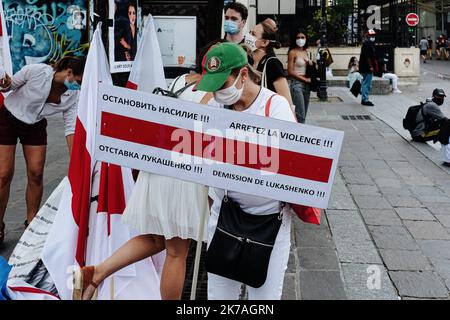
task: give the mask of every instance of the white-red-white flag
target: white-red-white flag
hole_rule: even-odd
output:
[[[48,270],[62,299],[72,299],[72,271],[75,266],[84,266],[86,261],[86,253],[89,219],[89,213],[91,201],[91,180],[94,166],[94,162],[92,157],[96,138],[94,134],[96,118],[97,94],[97,86],[99,82],[113,84],[108,68],[107,59],[101,37],[100,24],[94,33],[88,54],[79,99],[75,133],[72,154],[70,161],[68,177],[70,185],[63,194],[53,226],[50,232],[44,248],[42,259]]]
[[[135,89],[141,91],[152,93],[155,88],[158,87],[165,89],[167,88],[164,72],[163,65],[159,43],[157,37],[156,28],[154,22],[154,18],[149,14],[145,19],[143,33],[136,54],[130,74],[127,85],[128,88]]]
[[[105,259],[132,236],[128,228],[120,223],[120,215],[123,211],[127,196],[131,191],[133,183],[130,170],[111,165],[97,163],[93,158],[95,142],[95,126],[97,115],[98,83],[112,83],[105,51],[101,37],[101,27],[99,23],[93,37],[86,63],[79,100],[75,135],[68,176],[70,185],[63,194],[53,226],[50,232],[43,251],[42,259],[49,272],[62,299],[72,299],[72,269],[90,264],[97,264]],[[111,291],[109,278],[99,289],[99,299],[160,299],[158,275],[150,258],[120,271],[113,275],[115,282]],[[136,289],[136,283],[140,284]]]

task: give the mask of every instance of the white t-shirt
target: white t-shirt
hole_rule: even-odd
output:
[[[296,119],[288,102],[285,98],[265,88],[262,88],[256,99],[251,106],[242,112],[258,115],[265,116],[265,112],[266,104],[270,97],[275,95],[272,99],[270,107],[269,117],[292,122],[296,122]],[[237,203],[238,203],[242,210],[249,214],[262,215],[277,213],[281,211],[281,202],[276,200],[233,191],[228,191],[227,196]],[[209,187],[209,195],[213,200],[211,211],[217,214],[220,212],[221,203],[225,193],[223,189]],[[213,106],[224,107],[213,100],[209,104]]]

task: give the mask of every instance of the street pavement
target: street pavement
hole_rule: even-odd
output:
[[[364,107],[344,88],[329,88],[330,102],[312,101],[307,120],[308,124],[341,130],[346,133],[328,209],[324,212],[321,226],[306,224],[295,218],[292,230],[292,248],[284,286],[283,299],[449,299],[450,283],[450,170],[441,165],[439,145],[413,143],[401,124],[407,108],[430,96],[434,87],[442,87],[450,93],[450,83],[436,71],[450,71],[450,62],[433,62],[423,67],[420,86],[399,87],[404,93],[370,97],[376,107]],[[22,224],[25,218],[24,195],[26,179],[22,154],[18,152],[15,176],[6,218],[7,229],[6,242],[0,249],[0,255],[9,257],[23,230]],[[49,195],[66,173],[68,164],[67,149],[63,136],[63,126],[60,117],[51,117],[49,121],[49,142],[45,176],[45,198]],[[203,266],[200,271],[199,298],[206,299],[206,276]],[[344,115],[368,115],[372,120],[343,120]],[[190,279],[187,279],[183,297],[189,298]],[[443,107],[444,112],[450,116],[450,97]],[[188,260],[188,275],[192,274],[192,252]]]
[[[408,107],[426,99],[435,87],[442,87],[450,93],[449,82],[437,74],[431,74],[423,69],[420,86],[399,87],[404,93],[370,97],[376,107],[364,107],[344,88],[330,88],[328,92],[332,101],[338,99],[342,102],[312,102],[306,123],[345,131],[344,142],[330,202],[320,227],[305,224],[297,220],[293,228],[293,246],[284,288],[284,299],[449,299],[450,283],[450,169],[441,165],[440,145],[414,143],[407,132],[402,128],[402,120]],[[343,120],[341,115],[370,115],[373,120]],[[450,62],[443,62],[439,69],[450,73]],[[447,100],[442,109],[450,117],[450,105]]]

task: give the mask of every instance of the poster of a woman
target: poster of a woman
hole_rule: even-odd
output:
[[[126,72],[130,71],[136,53],[139,33],[138,26],[138,10],[137,1],[123,0],[110,0],[110,18],[113,19],[113,27],[109,27],[110,47],[111,72]]]

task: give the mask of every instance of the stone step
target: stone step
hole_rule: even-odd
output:
[[[392,89],[389,80],[376,77],[374,77],[372,81],[372,84],[370,94],[373,95],[386,95],[390,93]],[[349,82],[347,78],[347,76],[334,76],[330,78],[327,78],[327,83],[328,87],[349,87]]]

